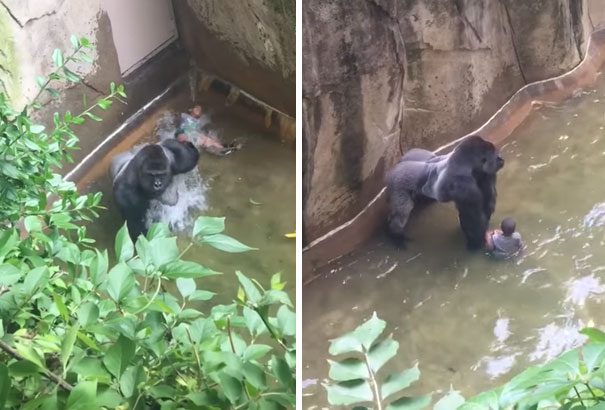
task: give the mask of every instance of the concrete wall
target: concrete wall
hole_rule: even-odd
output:
[[[109,83],[124,84],[128,95],[128,105],[116,104],[108,111],[102,113],[103,122],[87,121],[83,126],[73,126],[81,141],[81,150],[73,153],[76,162],[88,153],[129,116],[160,92],[172,81],[187,70],[188,60],[185,52],[174,46],[166,50],[149,64],[150,68],[141,70],[128,78],[121,77],[109,18],[103,9],[101,0],[88,0],[84,2],[77,0],[0,0],[0,89],[7,94],[16,107],[21,108],[36,95],[39,89],[35,80],[36,76],[46,76],[54,70],[52,56],[54,48],[59,48],[67,54],[72,48],[70,41],[71,34],[87,37],[96,47],[90,54],[94,61],[92,65],[87,64],[69,66],[83,78],[83,82],[74,84],[56,83],[54,87],[60,92],[61,98],[52,100],[48,93],[41,97],[43,108],[35,115],[39,121],[51,126],[53,113],[69,110],[73,113],[82,112],[82,95],[86,95],[88,102],[92,101],[109,92]],[[72,167],[66,166],[65,172]]]
[[[605,2],[601,0],[382,0],[331,1],[306,0],[303,5],[303,240],[306,244],[347,221],[360,211],[382,188],[384,175],[403,151],[412,147],[434,148],[470,132],[484,122],[523,85],[568,71],[579,63],[585,51],[588,35],[594,27],[605,23]]]
[[[179,33],[182,43],[200,68],[210,73],[215,74],[266,103],[294,117],[296,105],[295,94],[296,77],[295,14],[295,0],[256,0],[236,1],[214,0],[173,0]]]

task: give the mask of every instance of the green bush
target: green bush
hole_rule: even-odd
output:
[[[530,367],[502,387],[480,394],[466,401],[457,391],[450,391],[433,406],[434,410],[579,410],[587,409],[605,410],[605,333],[596,329],[588,328],[581,331],[591,339],[588,344],[565,353],[558,358],[542,366]],[[399,344],[389,336],[386,340],[378,341],[387,323],[377,318],[375,312],[373,317],[353,331],[331,342],[330,355],[347,355],[338,361],[330,360],[329,383],[325,384],[330,404],[338,406],[358,405],[354,409],[364,409],[371,404],[375,409],[400,410],[417,410],[425,408],[431,404],[431,395],[414,398],[405,396],[402,392],[421,376],[417,367],[382,378],[378,376],[379,370],[396,355]]]
[[[206,313],[191,307],[214,296],[212,292],[197,288],[196,279],[219,274],[208,267],[181,259],[190,247],[181,252],[166,225],[158,224],[151,227],[146,237],[141,236],[133,244],[125,226],[117,234],[115,243],[116,263],[110,263],[107,250],[98,250],[86,233],[86,224],[97,217],[101,194],[79,195],[74,184],[63,180],[54,170],[70,158],[69,151],[75,148],[78,141],[72,126],[84,123],[85,119],[101,120],[93,111],[109,109],[113,101],[126,98],[123,87],[111,84],[108,95],[89,106],[84,99],[81,114],[54,114],[54,128],[49,132],[31,120],[30,114],[41,107],[36,98],[46,92],[54,99],[59,95],[50,85],[56,81],[79,82],[80,78],[68,68],[70,62],[91,62],[85,50],[92,47],[87,40],[72,37],[74,51],[66,57],[58,50],[53,54],[56,70],[46,79],[39,78],[40,91],[32,103],[20,111],[14,110],[5,96],[0,96],[0,211],[0,409],[95,409],[99,408],[136,409],[275,409],[292,407],[295,402],[295,315],[279,275],[275,275],[268,290],[239,272],[235,274],[241,286],[235,301],[228,305],[215,305]],[[253,249],[224,234],[224,218],[201,217],[196,221],[193,238],[198,243],[228,252],[245,252]],[[176,280],[179,296],[165,293],[163,283]]]

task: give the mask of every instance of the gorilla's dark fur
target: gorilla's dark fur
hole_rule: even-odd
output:
[[[155,144],[148,144],[116,156],[112,161],[111,170],[114,198],[123,217],[126,221],[131,238],[135,241],[141,233],[145,234],[147,229],[145,221],[148,208],[152,199],[159,199],[170,185],[173,175],[189,172],[197,165],[199,158],[199,153],[193,144],[172,139]]]
[[[429,151],[421,149],[412,149],[401,158],[399,163],[387,175],[387,193],[389,210],[388,227],[391,234],[396,237],[401,238],[414,204],[415,198],[420,195],[442,202],[454,201],[458,211],[461,228],[465,235],[469,249],[482,249],[485,244],[485,236],[490,218],[494,211],[496,202],[496,172],[504,166],[504,161],[498,154],[494,145],[478,136],[469,136],[460,142],[449,155],[436,155]]]

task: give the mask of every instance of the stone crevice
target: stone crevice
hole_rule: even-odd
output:
[[[510,13],[506,4],[500,0],[500,4],[504,9],[509,28],[510,29],[511,41],[512,46],[520,73],[525,85],[529,83],[528,82],[522,66],[515,38],[515,33],[511,18]]]
[[[23,28],[24,26],[21,22],[12,11],[4,2],[5,1],[0,0],[0,4],[4,7],[9,15],[12,19],[14,21],[18,24],[20,28]]]
[[[458,14],[465,25],[465,26],[469,27],[475,36],[479,43],[483,43],[483,41],[476,28],[475,27],[469,20],[464,12],[463,7],[461,0],[455,0],[454,3],[456,9],[458,13]]]

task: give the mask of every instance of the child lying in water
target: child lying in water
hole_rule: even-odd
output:
[[[512,218],[505,218],[501,223],[501,230],[495,230],[486,233],[486,246],[488,251],[494,256],[500,259],[508,258],[517,255],[523,247],[523,244],[521,236],[518,232],[515,232],[516,224]]]
[[[201,124],[200,119],[202,115],[202,109],[200,105],[196,105],[189,109],[187,113],[181,113],[179,121],[179,129],[175,132],[175,137],[183,142],[188,140],[198,147],[216,155],[227,155],[241,148],[242,144],[234,142],[230,144],[226,145],[221,144],[218,140],[203,133],[201,129]]]

